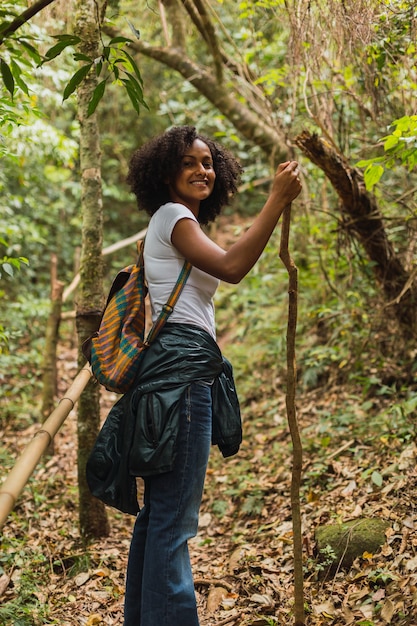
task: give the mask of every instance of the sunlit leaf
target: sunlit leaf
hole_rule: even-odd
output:
[[[378,183],[384,172],[384,167],[378,164],[370,164],[366,169],[364,175],[365,184],[367,189],[370,190]]]
[[[11,60],[11,66],[15,82],[26,95],[29,96],[29,90],[27,85],[23,80],[21,77],[21,70],[19,65],[12,59]]]
[[[10,276],[13,276],[14,271],[13,268],[12,264],[8,263],[2,263],[1,266],[5,273],[6,273]]]
[[[387,151],[398,145],[399,141],[399,139],[398,137],[394,135],[389,135],[391,136],[388,136],[384,144],[384,150]]]

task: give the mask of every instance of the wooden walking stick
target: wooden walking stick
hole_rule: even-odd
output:
[[[291,203],[284,210],[283,216],[279,255],[287,270],[289,278],[289,286],[288,290],[289,296],[286,351],[287,361],[287,381],[286,404],[287,416],[293,447],[293,456],[291,490],[291,503],[293,534],[294,573],[294,626],[305,626],[303,581],[302,548],[301,515],[300,508],[300,489],[302,466],[302,446],[299,432],[295,405],[296,373],[295,342],[297,319],[298,293],[298,271],[289,251],[289,237],[291,214]]]

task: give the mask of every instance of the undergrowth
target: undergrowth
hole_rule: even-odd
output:
[[[345,268],[334,266],[324,286],[311,270],[301,269],[296,353],[298,370],[297,409],[304,451],[305,464],[301,494],[303,507],[312,506],[321,493],[331,493],[338,468],[336,460],[340,449],[348,462],[354,460],[357,467],[353,477],[359,489],[378,492],[392,475],[402,475],[397,460],[403,450],[415,441],[417,434],[417,394],[410,348],[403,345],[396,335],[388,332],[391,322],[379,318],[376,295],[359,276],[344,288],[340,282]],[[244,423],[244,440],[239,457],[225,461],[219,453],[211,455],[204,507],[219,524],[232,519],[231,541],[238,545],[247,541],[247,528],[251,520],[263,520],[252,530],[251,541],[260,542],[274,528],[265,521],[265,511],[274,510],[278,490],[281,496],[289,500],[288,479],[291,469],[291,442],[285,412],[286,366],[286,328],[288,312],[287,276],[271,244],[257,266],[240,286],[222,285],[216,299],[218,335],[225,354],[233,363]],[[0,607],[0,626],[39,626],[56,623],[45,591],[51,571],[70,578],[92,567],[88,552],[83,547],[78,555],[45,556],[44,548],[33,546],[21,518],[27,515],[38,522],[50,509],[52,499],[56,508],[68,511],[73,523],[77,489],[57,473],[55,483],[46,481],[41,473],[39,479],[34,477],[25,491],[26,505],[12,516],[16,536],[1,539],[0,573],[11,577],[14,590],[13,597]],[[38,420],[37,408],[40,398],[40,376],[45,309],[40,306],[36,324],[31,325],[30,334],[25,326],[30,318],[29,309],[21,309],[15,336],[7,352],[0,355],[3,377],[0,394],[2,405],[0,428],[12,428],[15,433]],[[6,469],[12,466],[15,451],[11,445],[0,450],[0,462]],[[73,531],[63,523],[58,533],[64,543]],[[331,297],[329,284],[336,284],[343,297]],[[277,623],[273,617],[265,617],[263,623]],[[204,540],[207,545],[216,540],[206,536]]]

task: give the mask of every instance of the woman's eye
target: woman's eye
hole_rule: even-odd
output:
[[[198,166],[194,161],[188,160],[184,160],[182,163],[182,167],[185,168],[192,168]],[[213,164],[210,162],[203,162],[202,165],[205,169],[211,169],[213,168]]]

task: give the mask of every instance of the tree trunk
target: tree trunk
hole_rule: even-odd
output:
[[[45,345],[43,366],[42,389],[42,408],[41,410],[42,422],[46,420],[55,407],[55,398],[57,391],[57,349],[62,306],[62,298],[65,284],[57,280],[57,258],[54,254],[51,259],[51,308],[46,327]],[[52,440],[46,453],[51,456],[54,451],[54,444]]]
[[[80,268],[80,283],[77,301],[76,314],[79,349],[79,365],[82,366],[85,361],[81,351],[81,343],[97,329],[103,304],[102,232],[103,228],[101,170],[101,156],[99,132],[96,115],[87,117],[88,104],[97,83],[96,75],[93,70],[81,84],[77,91],[80,129],[81,204],[82,216],[82,242]],[[84,540],[107,535],[110,530],[104,505],[90,494],[86,481],[85,471],[87,459],[98,432],[100,424],[99,386],[91,381],[81,397],[78,406],[78,470],[80,531]],[[82,40],[79,51],[96,59],[99,55],[99,23],[104,5],[93,0],[77,0],[74,31]]]
[[[379,211],[375,198],[366,191],[362,175],[358,170],[349,166],[342,156],[326,141],[314,134],[305,131],[296,138],[295,142],[309,160],[322,169],[340,198],[340,205],[343,222],[343,226],[359,240],[371,262],[376,279],[382,288],[384,296],[395,315],[405,339],[413,339],[417,330],[417,292],[410,279],[410,275],[403,266],[386,234],[382,216]]]

